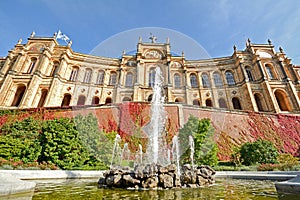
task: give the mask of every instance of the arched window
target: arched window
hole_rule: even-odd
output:
[[[180,75],[176,73],[174,76],[174,82],[175,88],[181,88],[181,79]]]
[[[42,89],[41,92],[40,101],[39,99],[38,107],[43,107],[48,93],[48,90],[46,89]]]
[[[72,67],[72,69],[69,80],[72,81],[76,81],[77,79],[79,68],[77,67]]]
[[[86,69],[84,78],[83,82],[86,83],[90,83],[92,74],[92,69]]]
[[[193,105],[195,105],[200,106],[200,102],[199,99],[194,99],[193,101]]]
[[[59,61],[58,63],[57,61],[53,63],[53,67],[51,72],[50,75],[50,76],[54,76],[57,72],[59,65]]]
[[[16,106],[17,108],[20,104],[26,89],[26,86],[25,85],[22,85],[18,86],[15,94],[14,99],[11,105],[12,106]]]
[[[131,101],[131,98],[129,97],[124,97],[122,101],[124,102],[129,101]]]
[[[247,76],[249,80],[250,81],[252,81],[250,82],[254,81],[250,67],[247,66],[245,69]]]
[[[85,105],[85,103],[86,97],[84,95],[80,95],[77,102],[77,105]]]
[[[212,107],[212,103],[211,99],[206,99],[205,103],[207,107]]]
[[[116,85],[117,79],[117,73],[115,72],[111,72],[110,76],[109,85],[113,85],[111,86]]]
[[[100,100],[99,97],[95,96],[92,98],[92,105],[98,105]]]
[[[98,70],[97,81],[96,79],[96,84],[101,85],[103,85],[104,79],[104,71],[100,70],[99,72]]]
[[[32,73],[37,61],[37,58],[31,58],[31,62],[28,70],[27,73],[31,74]]]
[[[235,85],[235,82],[233,74],[231,71],[227,71],[225,72],[226,80],[228,85]]]
[[[105,101],[105,104],[111,104],[112,102],[112,98],[111,97],[107,97]]]
[[[64,98],[63,98],[61,106],[63,107],[64,106],[69,106],[71,101],[71,95],[69,94],[64,94]]]
[[[233,97],[232,100],[234,110],[235,109],[241,110],[242,109],[241,106],[240,101],[237,97]]]
[[[201,77],[202,77],[202,84],[204,88],[209,88],[210,87],[210,83],[208,74],[204,73],[203,73]]]
[[[148,102],[151,102],[153,97],[153,94],[150,94],[148,97]]]
[[[156,71],[155,73],[155,68],[151,68],[149,74],[149,87],[153,87],[155,82],[155,77]]]
[[[270,64],[266,64],[265,67],[267,74],[270,80],[271,79],[275,79],[273,72],[273,68]]]
[[[176,97],[175,102],[179,103],[183,103],[185,101],[181,98],[177,98]]]
[[[222,98],[221,97],[218,101],[219,103],[219,107],[222,108],[227,108],[226,101]]]
[[[220,74],[218,72],[214,72],[213,74],[214,82],[215,86],[218,87],[222,87],[223,85],[223,84]]]
[[[127,73],[126,76],[126,80],[125,85],[126,87],[130,87],[133,86],[133,74],[131,73]]]
[[[275,96],[279,107],[281,111],[292,111],[288,98],[285,92],[280,90],[276,90],[275,92]]]
[[[192,88],[197,88],[198,87],[198,83],[196,74],[191,74],[190,77],[190,83]]]
[[[255,94],[254,95],[254,96],[258,110],[259,111],[264,111],[263,108],[261,98],[259,94],[257,93]]]

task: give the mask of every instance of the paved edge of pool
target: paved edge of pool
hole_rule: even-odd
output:
[[[102,176],[104,171],[91,171],[69,170],[0,170],[0,196],[10,195],[20,193],[29,192],[33,192],[36,184],[33,180],[48,179],[83,179],[98,178]],[[216,171],[216,178],[250,179],[262,180],[285,181],[281,184],[283,188],[284,187],[289,187],[290,183],[288,180],[294,178],[298,175],[300,176],[300,171],[276,171],[278,172],[271,171],[263,172],[241,171]],[[294,188],[295,182],[292,183]],[[300,179],[295,179],[298,181]],[[300,186],[300,184],[297,185]]]

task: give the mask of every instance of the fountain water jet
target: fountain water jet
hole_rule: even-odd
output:
[[[130,150],[128,148],[128,143],[125,143],[123,148],[122,151],[120,158],[120,162],[119,165],[121,166],[122,165],[122,161],[125,160],[129,160],[130,154]]]
[[[177,167],[177,173],[180,177],[180,165],[179,160],[180,162],[179,146],[178,137],[176,136],[174,136],[172,140],[172,149],[173,161],[174,159]]]
[[[192,167],[193,170],[194,168],[194,140],[192,136],[190,134],[189,136],[189,141],[190,149],[191,153],[190,151],[190,156]]]
[[[155,72],[155,79],[153,89],[153,95],[151,103],[151,119],[149,124],[145,127],[146,133],[147,131],[149,141],[146,154],[147,159],[146,163],[153,163],[163,165],[171,164],[168,160],[168,156],[164,134],[165,120],[166,114],[165,116],[164,101],[164,97],[162,88],[163,81],[163,77],[161,72],[160,67],[156,67]]]
[[[118,155],[119,147],[119,143],[121,139],[120,135],[118,134],[117,134],[114,140],[114,145],[112,155],[111,163],[110,168],[112,168],[114,159],[115,159],[116,155]]]

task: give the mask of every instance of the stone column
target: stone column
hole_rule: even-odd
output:
[[[135,78],[135,84],[133,85],[138,85],[139,83],[139,75],[140,67],[140,63],[138,60],[137,64]]]
[[[51,56],[47,49],[45,49],[42,55],[42,57],[37,68],[36,67],[36,71],[40,71],[42,74],[46,74],[47,68],[49,64],[49,60]]]
[[[25,93],[23,97],[23,99],[20,105],[20,107],[24,108],[33,107],[33,104],[32,104],[35,94],[38,90],[41,80],[37,75],[34,75],[31,80]]]
[[[26,58],[26,54],[24,52],[20,52],[17,59],[14,64],[12,68],[12,70],[17,72],[21,71],[21,67],[22,67]]]
[[[57,72],[55,76],[59,75],[60,76],[68,80],[69,80],[69,77],[66,77],[66,73],[68,69],[67,63],[66,61],[66,57],[67,56],[63,55],[60,60],[60,64],[57,70]]]
[[[291,80],[288,80],[288,85],[291,91],[292,91],[291,95],[291,99],[294,105],[293,107],[294,107],[296,111],[300,111],[300,99],[297,93],[297,91],[294,84],[293,84]]]
[[[186,86],[184,87],[185,91],[185,103],[188,104],[188,93],[191,86],[190,83],[191,82],[187,80],[189,80],[188,77],[187,71],[185,68],[183,71],[184,76],[183,74],[183,84],[184,82]]]
[[[262,67],[261,62],[258,58],[258,60],[256,62],[258,66],[260,72],[263,80],[266,80],[267,79],[266,76],[265,72]]]
[[[168,85],[171,85],[171,80],[170,67],[170,62],[167,62],[167,71],[168,69],[167,74],[168,78],[167,76],[168,83],[167,81]]]
[[[240,69],[242,73],[243,77],[243,82],[245,79],[245,82],[249,82],[249,79],[244,67],[243,68],[242,63],[239,63]]]
[[[295,82],[299,84],[300,83],[299,80],[298,76],[294,69],[293,70],[293,66],[291,63],[288,67],[290,68],[291,73],[293,76],[295,80]]]
[[[272,103],[272,104],[270,105],[272,110],[273,108],[277,114],[280,110],[279,106],[278,105],[277,101],[270,85],[269,82],[265,81],[265,84],[267,95],[270,99]],[[267,101],[266,104],[268,104]]]
[[[12,59],[10,55],[9,54],[6,58],[6,60],[3,66],[0,71],[0,75],[1,74],[5,75],[8,71],[10,66],[11,60]]]
[[[124,87],[126,80],[124,82],[124,70],[125,69],[121,68],[119,70],[119,76],[118,85],[121,86],[123,85]]]
[[[105,86],[109,85],[109,80],[108,69],[105,69],[104,72],[104,76],[103,85]]]
[[[283,65],[282,60],[279,60],[279,65],[281,70],[283,74],[283,80],[286,80],[288,78],[285,70]]]
[[[10,90],[9,89],[6,95],[2,105],[6,107],[12,106],[11,105],[15,96],[15,95],[17,88],[15,84],[14,86],[12,86]]]

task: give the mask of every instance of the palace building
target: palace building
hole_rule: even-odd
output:
[[[164,78],[164,90],[166,103],[177,103],[202,107],[209,107],[227,110],[255,111],[275,113],[300,113],[300,66],[295,66],[280,47],[277,53],[270,40],[267,44],[253,44],[249,39],[244,50],[239,50],[234,46],[232,55],[225,57],[195,60],[187,60],[183,54],[180,56],[171,54],[170,44],[168,40],[164,43],[157,43],[153,40],[149,42],[138,41],[136,54],[130,55],[125,53],[119,58],[112,58],[96,56],[74,52],[71,47],[71,42],[66,46],[62,46],[57,42],[56,37],[38,37],[32,34],[25,44],[20,40],[5,58],[0,58],[0,109],[6,109],[87,105],[98,105],[120,103],[125,101],[138,102],[149,102],[152,98],[152,88],[154,81],[156,67],[160,67]]]

